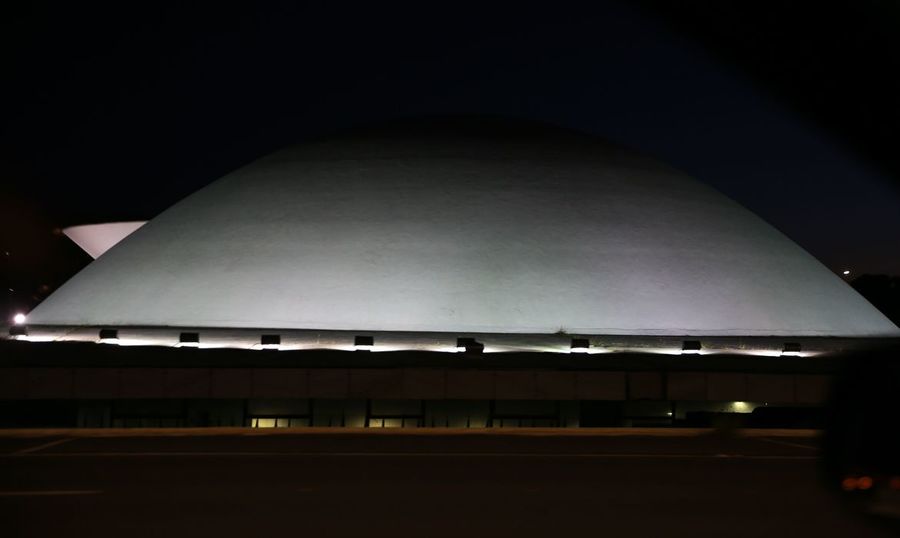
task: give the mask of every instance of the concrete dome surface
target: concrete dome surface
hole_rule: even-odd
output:
[[[172,206],[99,257],[44,301],[29,316],[30,325],[321,329],[325,330],[406,331],[668,335],[896,336],[900,330],[836,275],[766,222],[715,190],[667,166],[589,136],[529,124],[479,125],[471,122],[461,126],[413,125],[401,128],[361,130],[292,147],[263,158],[225,176]]]

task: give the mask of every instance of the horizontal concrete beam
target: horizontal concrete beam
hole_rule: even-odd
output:
[[[102,368],[0,368],[0,399],[161,399],[250,398],[463,399],[538,400],[602,400],[759,401],[775,404],[821,404],[827,399],[831,376],[807,374],[779,374],[680,372],[645,372],[459,369],[441,368],[387,368],[383,369],[313,368]]]

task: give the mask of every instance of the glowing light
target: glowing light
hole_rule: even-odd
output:
[[[26,323],[27,318],[25,314],[21,313],[16,313],[13,318],[13,320],[14,324],[18,325],[22,325]]]
[[[748,402],[738,401],[734,401],[732,405],[734,412],[741,413],[751,411],[752,407]]]
[[[354,339],[354,349],[358,351],[371,351],[374,347],[374,337],[370,336],[356,336]]]
[[[51,342],[56,340],[56,337],[52,336],[36,336],[20,335],[16,335],[14,339],[31,342]]]
[[[845,276],[850,274],[852,272],[849,270],[845,270],[841,273],[844,275],[845,275]]]
[[[185,332],[180,334],[179,338],[179,342],[175,347],[187,347],[200,348],[200,342],[199,333]]]
[[[576,338],[578,339],[572,339],[570,347],[570,351],[573,353],[587,353],[589,350],[590,344],[588,339]]]
[[[873,479],[868,476],[862,476],[857,479],[857,488],[861,490],[866,490],[870,489],[873,485]]]
[[[854,491],[857,487],[857,479],[854,477],[847,477],[842,480],[841,485],[842,489],[846,491]]]
[[[733,350],[732,353],[737,354],[754,356],[777,357],[782,355],[782,352],[775,350]]]
[[[115,344],[122,346],[158,346],[162,344],[158,340],[148,339],[149,338],[141,339],[132,338],[130,339],[119,339]]]
[[[110,344],[119,344],[118,331],[115,329],[101,329],[99,332],[99,343]]]
[[[473,338],[467,337],[457,338],[456,348],[457,352],[470,353],[478,353],[487,352],[484,345]]]
[[[281,350],[281,336],[277,334],[262,334],[260,341],[260,345],[261,349],[266,350]]]
[[[251,427],[260,428],[273,428],[277,427],[277,420],[274,418],[255,418],[251,420]]]

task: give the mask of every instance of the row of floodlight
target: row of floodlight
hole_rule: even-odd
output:
[[[471,337],[457,337],[456,351],[463,353],[482,353],[484,349],[484,344]],[[200,337],[198,332],[182,332],[179,336],[177,347],[200,347]],[[260,338],[260,348],[276,350],[281,348],[281,334],[262,334]],[[358,335],[354,337],[354,349],[358,351],[371,351],[374,347],[374,336]],[[589,353],[591,346],[589,339],[585,338],[573,338],[570,342],[570,353]],[[700,340],[684,340],[682,343],[681,354],[700,354],[703,348]],[[118,343],[118,329],[103,328],[99,330],[99,342],[104,343]],[[794,342],[785,342],[780,356],[800,356],[802,349],[801,344]],[[15,325],[10,328],[10,336],[27,336],[27,328],[23,325]]]
[[[700,340],[685,340],[682,344],[681,354],[700,354],[703,348]],[[793,342],[786,342],[783,346],[781,353],[782,356],[800,356],[802,348],[801,344]]]
[[[484,349],[484,344],[471,337],[459,337],[456,343],[456,351],[464,353],[482,353]],[[182,332],[179,336],[178,347],[200,347],[200,337],[198,332]],[[262,334],[260,338],[260,345],[262,349],[281,349],[281,334]],[[374,347],[374,336],[356,335],[354,339],[354,349],[358,351],[371,351]],[[570,353],[589,353],[591,345],[588,338],[572,338],[570,344]],[[684,340],[682,343],[681,354],[700,354],[703,348],[700,340]],[[103,343],[118,343],[118,329],[100,329],[99,334],[99,340]],[[781,356],[800,356],[802,348],[801,344],[787,341],[782,348]]]
[[[457,352],[479,353],[484,350],[484,345],[473,338],[458,338],[456,348]],[[176,347],[200,347],[200,336],[198,332],[181,332]],[[261,334],[260,339],[260,348],[265,349],[281,349],[281,334]],[[358,351],[371,351],[374,347],[374,336],[356,335],[354,339],[354,349]],[[119,341],[117,329],[107,329],[99,330],[99,343],[117,344]]]
[[[700,354],[703,348],[700,340],[683,340],[682,345],[681,354]],[[570,351],[574,353],[588,353],[590,348],[590,343],[588,339],[580,338],[571,339]],[[784,356],[799,356],[801,351],[801,345],[798,343],[789,343],[784,344],[781,354]]]

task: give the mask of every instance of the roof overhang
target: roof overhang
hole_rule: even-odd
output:
[[[459,333],[439,332],[332,331],[287,329],[244,329],[193,327],[154,327],[16,326],[10,332],[10,339],[37,342],[90,342],[123,346],[188,347],[215,349],[274,350],[288,351],[319,350],[389,352],[416,351],[438,353],[527,353],[580,354],[588,356],[629,353],[653,355],[725,355],[771,357],[791,356],[802,357],[826,356],[871,347],[887,341],[896,342],[896,337],[887,339],[815,336],[706,336],[684,335],[644,336],[564,334]]]

